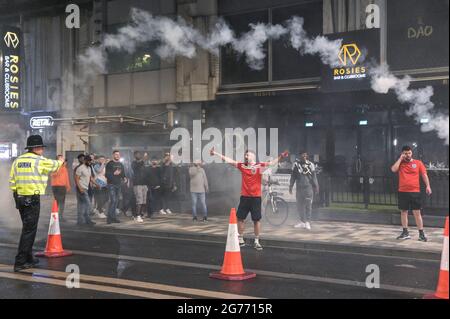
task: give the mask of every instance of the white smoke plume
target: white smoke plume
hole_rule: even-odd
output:
[[[423,119],[427,119],[427,123],[422,123],[421,128],[423,132],[436,131],[438,137],[445,140],[445,144],[449,145],[449,116],[439,112],[434,112],[434,103],[430,100],[434,93],[433,88],[430,86],[418,89],[414,89],[410,88],[411,78],[407,76],[399,78],[392,74],[386,65],[382,65],[372,68],[371,75],[371,87],[376,93],[386,94],[392,89],[400,102],[409,104],[410,108],[406,111],[408,116],[413,116],[418,123]]]
[[[196,55],[196,49],[199,47],[217,55],[221,46],[231,44],[234,50],[246,56],[246,60],[250,67],[254,69],[262,69],[264,64],[264,59],[266,55],[263,49],[263,44],[269,39],[277,39],[289,31],[280,25],[273,26],[260,23],[256,24],[250,24],[251,30],[237,38],[234,33],[225,22],[222,18],[218,20],[207,35],[202,34],[191,26],[187,24],[185,20],[179,17],[176,21],[166,17],[156,17],[144,11],[132,8],[131,15],[132,22],[128,25],[119,29],[117,34],[111,34],[106,36],[103,44],[105,49],[132,52],[134,52],[137,46],[143,43],[154,41],[159,43],[156,53],[163,59],[171,59],[177,56],[192,58]]]
[[[266,55],[263,49],[264,43],[269,39],[279,39],[283,35],[288,33],[288,30],[280,25],[268,25],[261,23],[256,24],[250,24],[251,30],[243,35],[238,39],[234,39],[232,43],[233,49],[239,53],[245,54],[247,63],[252,69],[259,70],[263,69]]]
[[[342,39],[332,41],[323,36],[318,36],[314,38],[308,37],[307,33],[304,29],[304,19],[296,16],[287,21],[288,28],[290,31],[290,38],[291,44],[294,49],[299,50],[301,54],[318,55],[324,64],[333,67],[339,66],[338,53],[342,44]]]
[[[324,64],[333,67],[339,66],[338,53],[342,44],[342,39],[330,40],[323,36],[309,37],[304,28],[304,18],[294,16],[283,25],[274,25],[259,23],[249,25],[250,30],[238,37],[223,19],[219,19],[212,27],[208,34],[204,35],[181,18],[175,20],[165,17],[156,17],[145,11],[137,9],[131,9],[131,23],[119,29],[117,33],[106,35],[101,46],[88,49],[79,59],[82,75],[77,77],[76,84],[86,87],[97,74],[105,73],[106,58],[105,49],[110,50],[125,51],[132,54],[140,44],[156,41],[159,45],[156,51],[163,59],[171,59],[177,56],[192,58],[196,55],[198,47],[217,55],[221,46],[229,45],[237,52],[245,56],[246,61],[250,68],[258,70],[263,68],[266,55],[263,44],[270,39],[277,39],[288,35],[291,46],[302,54],[315,55],[319,56]],[[434,104],[430,101],[433,94],[432,86],[415,90],[410,88],[410,77],[396,78],[385,66],[378,66],[370,73],[372,84],[372,89],[376,92],[385,94],[392,89],[396,94],[400,102],[410,104],[408,115],[412,115],[418,120],[425,117],[430,121],[422,124],[422,131],[428,131],[435,130],[440,138],[449,143],[448,126],[448,115],[433,112]],[[364,50],[363,55],[360,59],[364,59]]]

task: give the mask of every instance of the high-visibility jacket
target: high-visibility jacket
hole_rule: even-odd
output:
[[[29,152],[27,152],[16,159],[11,167],[9,184],[11,190],[19,195],[44,195],[48,180],[48,176],[49,174],[57,171],[63,165],[63,161],[48,159],[42,156]]]

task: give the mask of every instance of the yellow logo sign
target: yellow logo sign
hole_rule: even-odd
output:
[[[352,43],[354,44],[347,44],[343,45],[339,53],[339,59],[343,65],[347,65],[348,58],[350,60],[353,65],[355,65],[359,59],[361,55],[361,52],[356,44]]]
[[[4,38],[4,40],[7,46],[9,47],[13,46],[16,49],[19,44],[19,38],[17,34],[12,32],[7,32]]]

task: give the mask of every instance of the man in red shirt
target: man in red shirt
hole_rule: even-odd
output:
[[[431,195],[432,191],[426,169],[422,161],[418,160],[412,158],[412,150],[410,146],[403,146],[401,156],[391,168],[392,172],[399,174],[398,206],[401,211],[401,219],[403,231],[397,239],[405,240],[411,238],[408,229],[408,212],[412,210],[415,218],[416,224],[419,230],[419,241],[427,242],[427,240],[423,228],[423,222],[421,212],[420,176],[421,176],[426,186],[426,191],[427,195]]]
[[[214,147],[211,151],[211,155],[217,155],[225,162],[233,165],[240,170],[242,175],[241,194],[240,201],[237,212],[239,239],[239,243],[241,247],[245,246],[245,242],[243,236],[245,224],[245,220],[250,212],[254,225],[254,232],[255,236],[254,247],[257,251],[263,249],[259,241],[259,237],[261,230],[261,190],[262,174],[267,167],[277,164],[282,157],[288,157],[288,152],[286,151],[280,155],[277,159],[269,162],[256,163],[256,154],[252,151],[246,150],[244,157],[244,162],[242,163],[236,161],[216,152],[215,153]]]

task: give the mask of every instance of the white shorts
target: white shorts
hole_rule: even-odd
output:
[[[133,188],[136,200],[136,204],[139,205],[144,205],[146,204],[147,196],[147,191],[148,189],[146,185],[137,185],[133,187]]]

